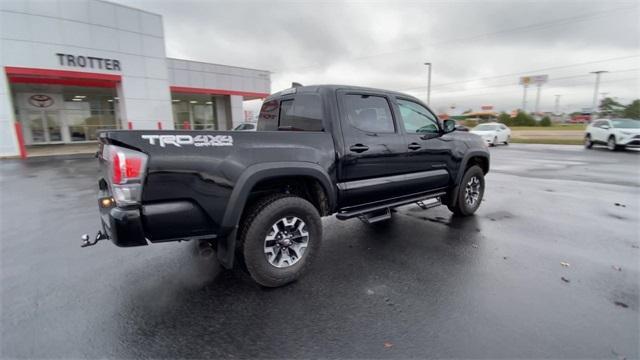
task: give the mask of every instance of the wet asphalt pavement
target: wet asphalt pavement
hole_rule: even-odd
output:
[[[370,226],[355,220],[344,222],[331,218],[324,219],[325,238],[318,261],[304,279],[280,289],[262,289],[241,274],[219,270],[214,262],[195,256],[194,243],[170,243],[122,250],[107,242],[81,250],[79,234],[99,229],[95,192],[96,163],[93,158],[9,160],[0,161],[1,207],[1,358],[9,358],[385,358],[638,358],[640,265],[640,153],[587,150],[572,146],[513,145],[491,149],[492,163],[484,202],[474,218],[452,218],[445,206],[421,212],[415,205],[399,208],[389,226]]]

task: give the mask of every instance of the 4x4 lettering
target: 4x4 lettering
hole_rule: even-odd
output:
[[[184,145],[193,145],[197,147],[208,146],[233,146],[233,140],[232,136],[224,135],[219,135],[215,136],[211,135],[196,135],[195,137],[190,135],[141,135],[142,139],[148,140],[150,145],[159,145],[164,148],[168,145],[173,145],[177,147],[181,147]]]

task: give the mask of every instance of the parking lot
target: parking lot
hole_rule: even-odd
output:
[[[193,242],[171,243],[122,250],[107,242],[81,250],[79,236],[99,229],[95,194],[97,169],[95,159],[87,157],[0,161],[1,201],[1,358],[317,358],[638,358],[640,263],[640,154],[636,152],[612,152],[602,149],[586,150],[578,146],[512,144],[491,149],[492,162],[484,202],[474,218],[453,218],[445,206],[425,211],[413,205],[399,208],[388,226],[368,226],[357,220],[342,222],[332,217],[324,219],[324,242],[317,263],[303,280],[280,289],[262,289],[239,273],[220,270],[214,261],[196,256]]]

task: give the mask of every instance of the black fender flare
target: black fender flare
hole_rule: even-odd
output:
[[[456,175],[455,181],[448,195],[449,202],[453,204],[456,200],[457,202],[458,190],[465,172],[465,170],[470,159],[476,157],[481,157],[487,160],[487,172],[489,171],[490,165],[490,157],[488,151],[479,150],[475,150],[466,153],[460,163],[459,169]]]
[[[229,268],[233,267],[235,249],[238,226],[252,188],[259,182],[267,179],[288,176],[304,176],[313,178],[318,181],[324,189],[327,195],[331,211],[336,208],[337,198],[337,192],[330,177],[324,169],[319,165],[315,163],[305,162],[270,162],[256,164],[249,167],[243,172],[236,182],[228,201],[226,210],[220,225],[221,233],[225,235],[221,238],[217,239],[217,255],[219,260],[224,267]]]

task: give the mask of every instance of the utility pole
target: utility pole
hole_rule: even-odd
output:
[[[431,84],[431,80],[432,64],[429,62],[427,62],[423,64],[428,66],[428,78],[427,97],[427,105],[430,105],[430,96]]]
[[[559,108],[560,110],[560,99],[561,95],[560,94],[556,94],[555,97],[556,97],[555,104],[555,112],[554,110],[555,115],[559,115],[560,113]]]
[[[524,84],[523,87],[524,89],[523,94],[523,98],[522,109],[523,113],[526,113],[527,101],[527,92],[528,84]]]
[[[590,73],[597,75],[596,76],[595,86],[592,104],[592,114],[596,114],[597,110],[598,93],[600,82],[600,78],[602,73],[605,73],[609,71],[605,71],[599,70],[601,71],[595,71]]]

